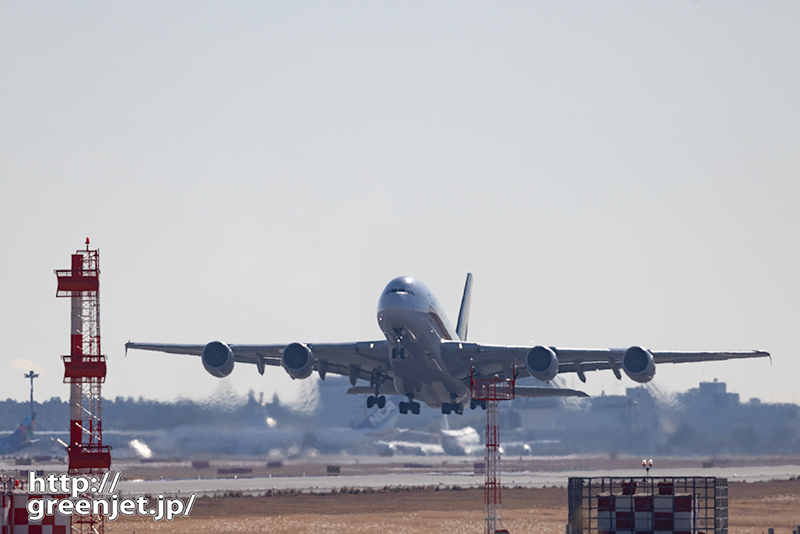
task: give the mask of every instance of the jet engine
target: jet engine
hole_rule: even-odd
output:
[[[627,376],[633,380],[640,383],[646,383],[652,380],[656,372],[655,363],[652,354],[647,350],[641,347],[634,346],[627,349],[624,354],[622,360],[622,367]]]
[[[224,343],[217,341],[212,341],[205,345],[202,351],[201,357],[204,368],[212,375],[221,378],[230,375],[234,366],[234,359],[232,351],[229,346]]]
[[[545,382],[549,382],[555,378],[559,370],[559,363],[556,355],[552,349],[542,346],[537,346],[530,349],[525,358],[525,364],[529,374],[538,380]]]
[[[308,347],[300,343],[291,343],[284,349],[282,357],[282,366],[293,379],[303,379],[307,378],[312,374],[314,361],[312,352]]]

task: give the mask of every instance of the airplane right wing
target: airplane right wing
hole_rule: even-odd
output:
[[[515,385],[514,390],[515,397],[527,397],[531,398],[546,397],[590,397],[587,393],[577,390],[565,388],[549,387],[525,386]]]

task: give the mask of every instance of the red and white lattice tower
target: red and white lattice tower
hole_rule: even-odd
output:
[[[106,375],[106,358],[101,354],[100,335],[99,278],[99,250],[90,250],[88,237],[85,250],[78,250],[71,258],[71,269],[55,271],[58,280],[57,297],[71,297],[71,325],[70,354],[62,357],[65,368],[64,382],[70,384],[70,412],[68,457],[69,461],[69,473],[75,475],[98,475],[109,469],[111,461],[109,447],[102,444],[101,387]],[[74,515],[72,523],[72,533],[77,534],[103,534],[103,516],[82,516]]]
[[[501,487],[499,469],[499,427],[498,410],[499,400],[513,400],[515,392],[515,379],[516,373],[514,369],[511,379],[489,378],[474,378],[474,370],[470,382],[472,400],[486,402],[487,421],[486,426],[486,454],[485,459],[486,475],[484,496],[485,506],[485,534],[496,534],[509,531],[502,529],[501,512]]]

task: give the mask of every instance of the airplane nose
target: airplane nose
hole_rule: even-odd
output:
[[[413,309],[413,304],[407,295],[391,293],[381,297],[378,304],[377,314],[379,323],[384,330],[387,328],[391,329],[396,326],[400,327],[404,325],[406,321],[406,316],[409,310]]]
[[[407,310],[411,309],[415,309],[415,302],[414,297],[406,293],[396,292],[394,293],[387,293],[380,298],[378,304],[378,311],[380,312],[390,310],[398,310],[403,309]]]

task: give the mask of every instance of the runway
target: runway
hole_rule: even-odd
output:
[[[346,476],[309,476],[160,480],[136,480],[120,481],[118,491],[124,495],[156,494],[162,493],[171,497],[193,492],[199,495],[212,495],[227,492],[241,492],[247,494],[257,494],[272,490],[291,490],[307,492],[329,492],[334,489],[351,488],[371,488],[425,486],[441,485],[445,486],[480,487],[484,482],[483,476],[472,473],[439,473],[432,471],[428,473],[400,473]],[[677,468],[652,470],[651,475],[655,477],[685,477],[694,476],[728,478],[730,482],[738,481],[751,482],[788,479],[792,477],[800,477],[800,466],[795,465],[779,466],[760,466],[709,468]],[[569,477],[623,477],[642,478],[645,474],[642,469],[618,469],[603,471],[588,471],[584,470],[543,472],[514,472],[501,474],[501,481],[504,486],[541,487],[566,487]]]

